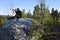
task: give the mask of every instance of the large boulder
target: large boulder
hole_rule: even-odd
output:
[[[2,27],[1,29],[0,27],[0,40],[30,40],[31,39],[31,35],[29,34],[30,28],[33,28],[32,23],[30,18],[21,18],[17,19],[11,19],[7,20],[7,21]]]

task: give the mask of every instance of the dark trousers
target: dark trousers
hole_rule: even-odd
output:
[[[19,15],[15,15],[16,18],[21,18],[22,17],[21,14]]]

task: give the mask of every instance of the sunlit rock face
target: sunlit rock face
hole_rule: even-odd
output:
[[[0,27],[0,40],[30,40],[31,38],[30,34],[29,33],[31,27],[33,27],[32,24],[31,19],[27,18],[20,18],[18,19],[11,19],[7,20],[7,21],[2,27],[1,29]]]

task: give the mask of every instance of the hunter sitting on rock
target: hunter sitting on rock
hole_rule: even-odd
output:
[[[16,14],[15,17],[17,18],[21,18],[22,17],[22,13],[19,8],[18,8],[14,10]]]
[[[12,11],[16,13],[15,16],[8,18],[9,19],[21,18],[22,17],[22,13],[19,8],[16,9]]]

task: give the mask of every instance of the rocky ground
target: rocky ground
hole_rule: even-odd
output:
[[[21,18],[19,19],[11,19],[7,20],[7,21],[0,29],[0,40],[31,40],[31,37],[28,32],[30,31],[30,27],[32,27],[32,24],[31,19],[27,18]]]

